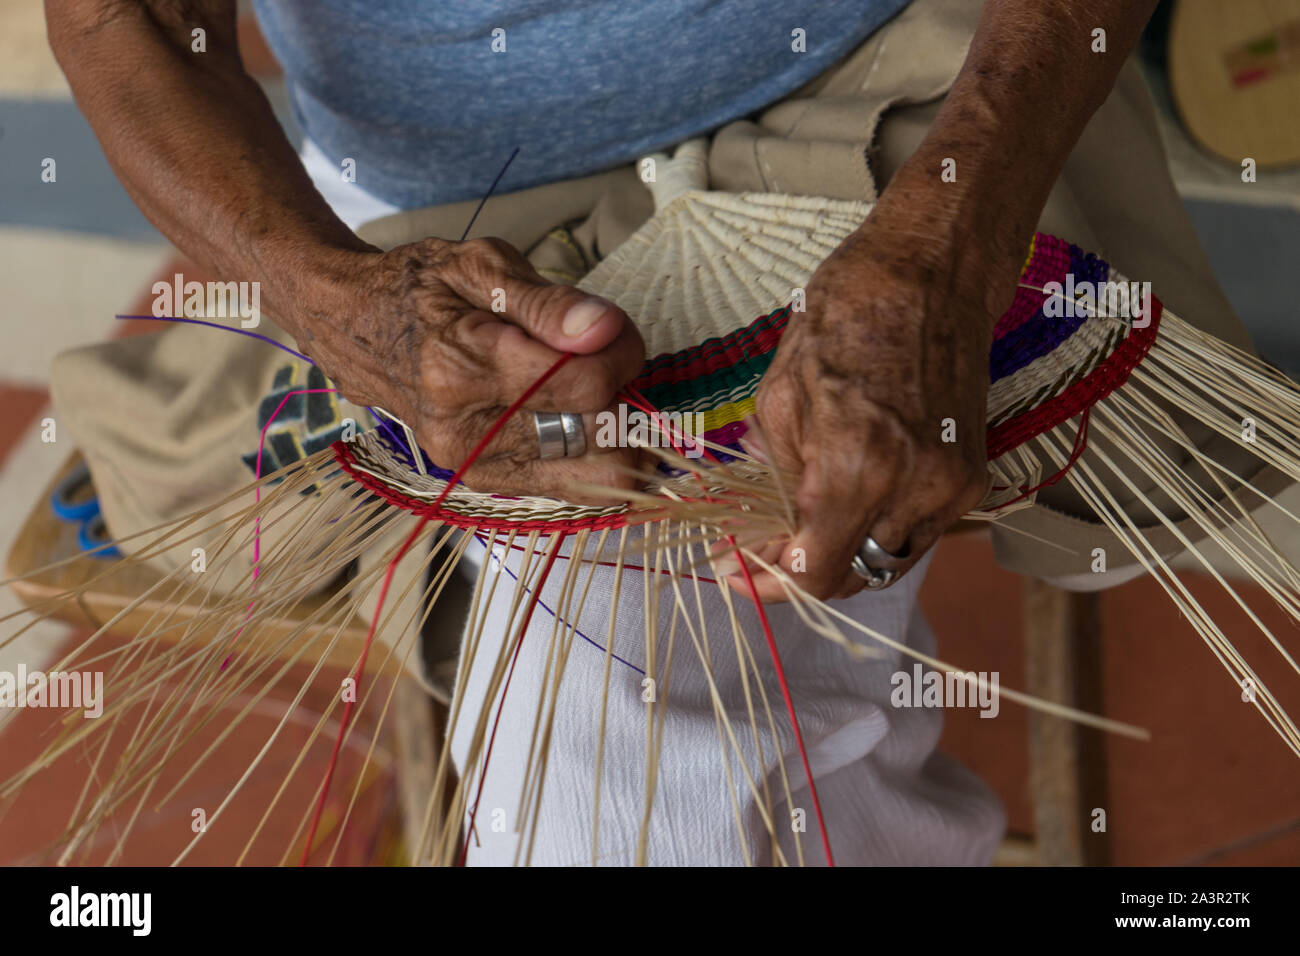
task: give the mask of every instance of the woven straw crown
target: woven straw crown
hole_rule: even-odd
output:
[[[615,302],[634,319],[652,356],[632,385],[657,409],[669,415],[702,415],[703,438],[717,448],[737,451],[754,415],[756,392],[793,310],[789,305],[824,260],[871,212],[865,203],[772,194],[732,194],[679,188],[648,222],[582,280],[580,288]],[[1154,303],[1146,322],[1136,323],[1081,308],[1069,318],[1049,316],[1051,296],[1041,290],[1056,281],[1127,282],[1102,260],[1062,240],[1039,233],[1032,242],[1014,303],[996,324],[990,360],[989,457],[996,460],[1035,436],[1077,415],[1124,380],[1149,347],[1158,325],[1159,303]],[[336,449],[341,464],[359,481],[405,509],[420,511],[440,496],[451,474],[445,463],[427,463],[423,474],[407,449],[380,430]],[[541,528],[549,522],[592,527],[616,527],[624,507],[592,508],[544,498],[513,498],[477,493],[461,487],[450,493],[436,517],[462,524],[489,522]],[[1005,490],[1032,476],[1024,468],[991,463],[995,487]],[[985,505],[998,505],[996,494]]]

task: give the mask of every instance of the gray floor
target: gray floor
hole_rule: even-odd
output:
[[[1293,209],[1194,201],[1187,204],[1199,236],[1227,296],[1252,334],[1262,355],[1294,377],[1300,377],[1300,309],[1291,282],[1300,266],[1300,213]]]
[[[162,237],[140,212],[116,178],[92,130],[74,103],[62,100],[19,100],[0,97],[0,225],[58,229],[139,241],[163,241]],[[282,83],[263,84],[276,112],[296,147],[302,136],[292,117]],[[49,185],[41,180],[42,161],[47,157],[55,158],[59,200],[50,202]]]

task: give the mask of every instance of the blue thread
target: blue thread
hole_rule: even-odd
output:
[[[573,627],[575,633],[584,640],[604,653],[609,653],[612,658],[627,666],[644,677],[645,671],[616,654],[607,651],[607,649],[578,630],[575,623]],[[498,558],[489,550],[485,541],[478,534],[474,534],[475,540],[485,548],[485,557],[490,557],[498,562],[500,566],[511,578],[517,582],[518,578],[510,569],[506,561]],[[559,616],[538,597],[537,604],[554,617]],[[569,626],[568,622],[561,618],[560,622],[566,626]],[[525,585],[525,591],[531,593]],[[567,560],[573,560],[570,556]]]

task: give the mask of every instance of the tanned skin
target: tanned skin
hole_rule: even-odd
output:
[[[794,495],[800,528],[792,540],[769,543],[766,558],[780,563],[804,589],[821,598],[849,595],[865,586],[849,563],[868,533],[890,552],[910,551],[913,565],[943,532],[980,501],[986,489],[985,419],[992,326],[1011,303],[1033,232],[1053,185],[1089,119],[1105,100],[1157,0],[987,0],[966,61],[921,147],[895,174],[867,221],[816,271],[807,288],[807,312],[793,315],[757,396],[757,412],[767,457],[784,471],[801,476]],[[763,600],[782,600],[785,593],[774,576],[760,573],[756,584]],[[1105,29],[1107,53],[1092,53],[1094,28]],[[943,161],[956,160],[956,182],[942,182]],[[941,440],[946,417],[956,422],[956,443]],[[728,579],[745,595],[749,589],[734,576]]]
[[[634,451],[596,447],[595,413],[613,406],[615,392],[638,373],[645,356],[640,336],[621,309],[540,277],[517,251],[498,239],[482,239],[461,243],[433,237],[384,253],[362,241],[337,218],[314,187],[261,90],[244,69],[237,49],[235,0],[47,0],[46,11],[51,45],[117,176],[147,217],[187,256],[223,279],[260,280],[262,307],[326,373],[349,401],[386,409],[413,426],[423,448],[438,462],[460,463],[500,414],[566,351],[578,353],[528,402],[528,409],[585,413],[590,455],[541,463],[531,412],[517,414],[465,478],[473,488],[508,493],[562,494],[575,479],[623,488],[632,482],[618,467],[635,465]],[[206,53],[191,52],[193,29],[206,30]],[[493,288],[504,289],[506,313],[492,313]]]
[[[500,492],[566,495],[573,479],[626,487],[630,451],[596,448],[594,419],[644,361],[644,344],[621,309],[540,278],[518,252],[499,240],[426,239],[385,253],[362,242],[335,216],[313,186],[237,50],[235,0],[45,0],[51,46],[119,178],[148,218],[185,254],[222,278],[260,281],[265,308],[352,401],[387,408],[408,422],[435,460],[458,463],[503,409],[565,351],[579,353],[528,405],[532,410],[585,412],[590,453],[585,458],[540,462],[530,414],[517,415],[466,479],[472,487]],[[1013,297],[1030,238],[1053,184],[1088,120],[1107,96],[1157,0],[987,0],[965,65],[921,147],[897,172],[866,222],[818,269],[807,288],[807,312],[794,314],[757,396],[763,453],[782,470],[797,476],[798,533],[764,549],[810,593],[823,598],[851,594],[863,585],[848,564],[868,533],[888,550],[908,549],[916,560],[983,495],[986,483],[984,426],[992,325]],[[785,594],[771,575],[757,575],[760,597],[779,601]],[[207,30],[207,53],[191,53],[191,30]],[[490,312],[493,288],[505,289],[507,312]],[[940,440],[944,418],[956,421],[956,443]],[[1105,29],[1107,53],[1092,52],[1095,28]],[[956,182],[940,179],[947,158],[956,160]]]

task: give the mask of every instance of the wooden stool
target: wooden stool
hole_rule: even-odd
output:
[[[1109,865],[1107,834],[1092,832],[1092,810],[1105,807],[1107,787],[1103,732],[1033,710],[1028,711],[1030,780],[1029,785],[1035,820],[1035,837],[1007,835],[997,853],[994,865],[1067,866]],[[1032,578],[1022,578],[1022,609],[1026,648],[1026,693],[1089,713],[1102,712],[1100,593],[1069,592]],[[987,529],[987,522],[962,519],[947,534],[962,534]]]

